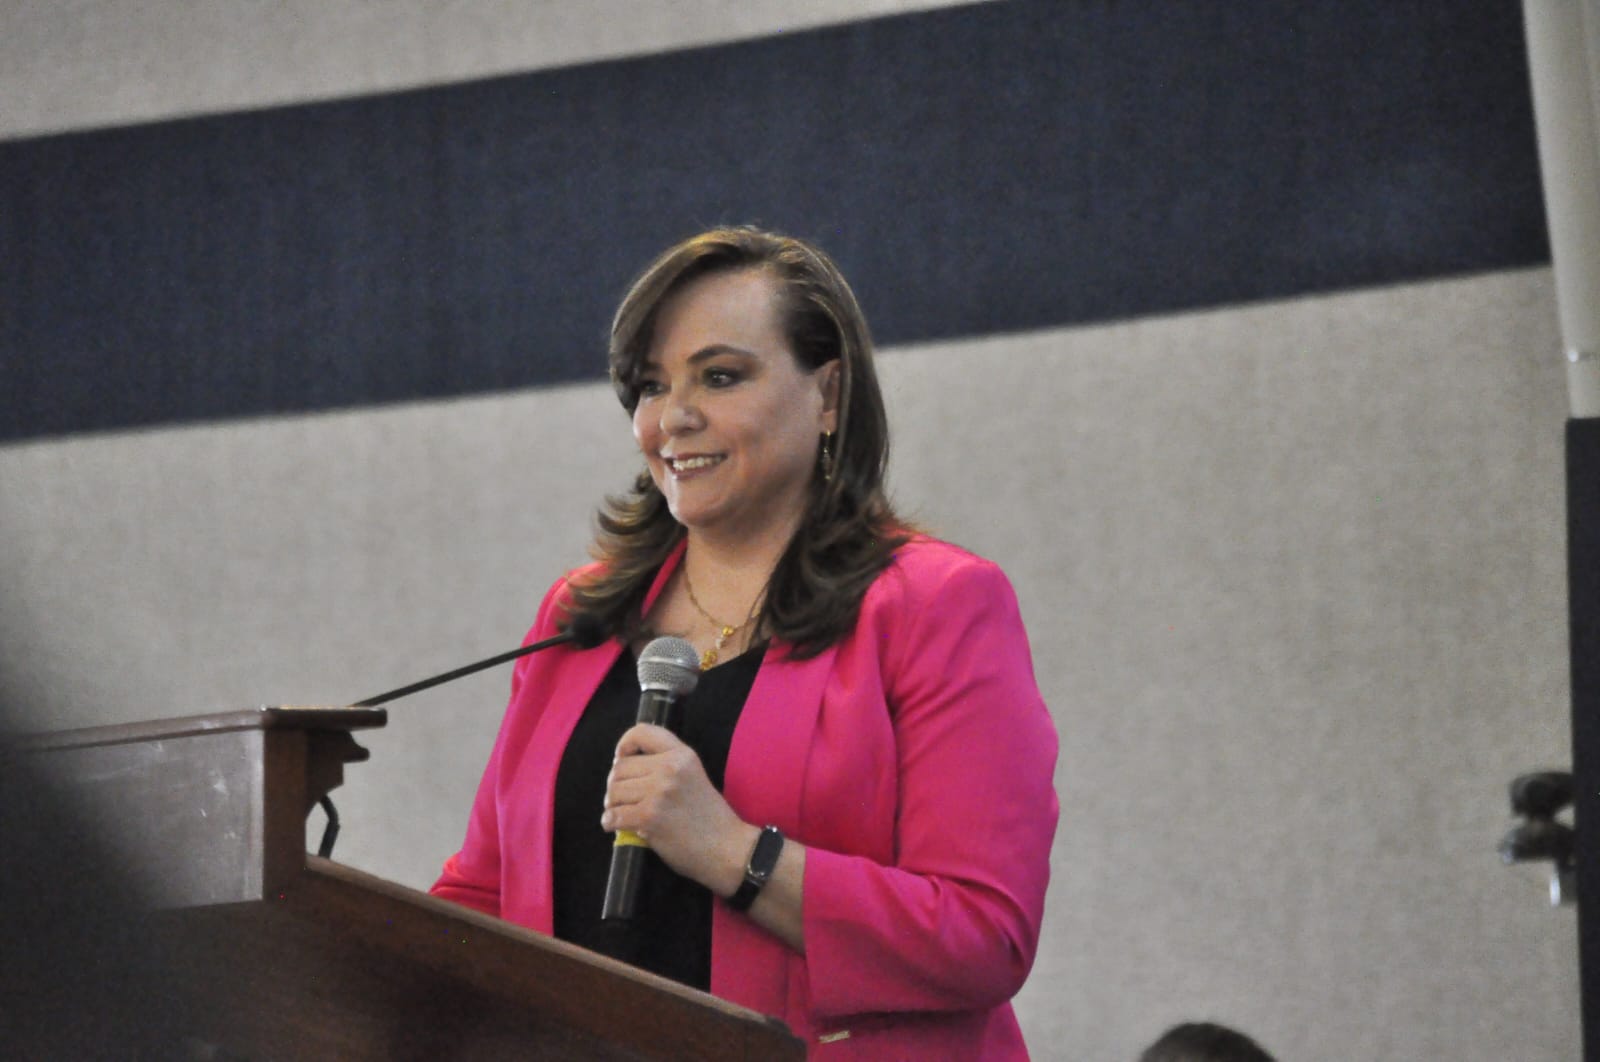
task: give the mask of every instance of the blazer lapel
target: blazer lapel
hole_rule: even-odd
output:
[[[836,649],[832,647],[816,657],[803,661],[789,660],[785,643],[770,643],[734,731],[725,775],[724,796],[743,819],[757,825],[773,824],[789,833],[801,831],[806,772],[825,687],[832,670]]]
[[[529,897],[532,913],[538,921],[530,927],[545,933],[553,933],[553,868],[549,853],[553,841],[555,781],[570,735],[602,680],[617,660],[623,646],[612,640],[592,649],[572,652],[570,658],[552,670],[530,674],[530,681],[546,681],[547,705],[536,725],[526,761],[517,767],[517,775],[528,780],[527,807],[539,809],[538,835],[544,838],[537,876],[539,895]]]
[[[555,782],[570,736],[604,678],[622,651],[621,643],[613,639],[590,650],[574,650],[558,669],[548,672],[535,671],[529,680],[548,682],[546,707],[536,726],[536,736],[529,744],[529,760],[518,768],[519,775],[533,779],[532,806],[539,808],[544,857],[537,879],[540,895],[530,898],[537,923],[531,927],[549,934],[553,929],[553,866],[548,854],[553,839]],[[644,605],[645,611],[656,600],[681,559],[686,545],[681,541],[664,563],[648,591]]]
[[[735,728],[724,778],[724,796],[744,821],[758,825],[774,825],[797,839],[803,836],[805,781],[825,686],[831,673],[836,650],[832,648],[807,661],[788,660],[786,644],[770,644]],[[713,932],[712,992],[722,997],[767,1014],[789,1014],[794,987],[790,983],[792,953],[743,916],[719,903],[714,907]]]

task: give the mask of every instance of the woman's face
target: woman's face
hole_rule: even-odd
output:
[[[691,281],[661,306],[640,378],[640,398],[633,417],[634,434],[654,480],[676,519],[693,532],[740,536],[749,543],[768,535],[786,541],[802,516],[816,466],[820,433],[835,430],[838,361],[808,373],[799,366],[779,321],[779,283],[761,269],[709,274]]]

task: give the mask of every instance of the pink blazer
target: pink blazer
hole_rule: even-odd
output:
[[[1009,1001],[1022,985],[1035,956],[1058,806],[1052,782],[1058,738],[1034,680],[1027,639],[1010,583],[994,564],[945,543],[919,538],[905,546],[867,592],[854,632],[813,660],[788,660],[781,644],[770,645],[735,731],[726,770],[724,796],[747,823],[775,825],[808,848],[804,885],[804,956],[718,901],[713,914],[712,993],[785,1021],[818,1059],[1025,1059],[1027,1055]],[[559,648],[521,659],[513,676],[511,701],[474,803],[462,849],[447,861],[433,893],[548,934],[552,925],[551,841],[554,779],[568,736],[621,647],[610,643],[587,651]],[[547,592],[529,640],[554,633],[565,579]],[[664,566],[645,602],[646,610],[681,560],[681,548]]]

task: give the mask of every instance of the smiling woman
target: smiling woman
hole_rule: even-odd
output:
[[[776,555],[791,539],[806,506],[811,479],[820,459],[820,440],[831,437],[837,423],[838,359],[811,370],[800,367],[781,325],[781,290],[776,279],[760,269],[707,275],[688,284],[663,307],[639,375],[639,399],[633,414],[634,433],[657,489],[663,494],[673,517],[695,537],[718,541],[721,549]]]
[[[542,638],[582,618],[608,635],[605,645],[525,657],[459,853],[447,861],[434,893],[626,960],[784,1020],[820,1058],[1026,1058],[1011,1003],[1035,956],[1058,806],[1052,783],[1057,737],[1038,691],[1014,592],[994,564],[914,531],[895,516],[882,488],[889,438],[865,320],[845,280],[821,250],[793,238],[742,228],[710,231],[672,248],[647,269],[621,304],[612,328],[611,375],[647,467],[629,493],[606,499],[592,563],[548,591],[529,638]],[[692,642],[703,670],[677,731],[635,723],[634,653],[663,633]],[[651,862],[637,920],[620,924],[600,918],[613,832],[649,840]]]

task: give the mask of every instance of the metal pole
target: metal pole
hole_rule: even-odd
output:
[[[1540,159],[1562,338],[1566,349],[1571,415],[1575,418],[1600,417],[1600,3],[1595,0],[1525,0],[1523,5]]]
[[[1566,352],[1571,417],[1566,426],[1569,622],[1575,833],[1581,1008],[1585,1060],[1600,1062],[1600,0],[1524,0],[1523,7],[1543,186],[1555,278],[1560,329]]]

